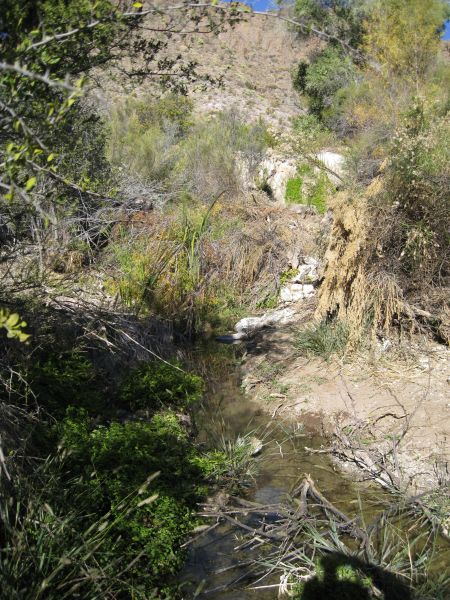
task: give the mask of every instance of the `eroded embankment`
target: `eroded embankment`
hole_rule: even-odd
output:
[[[303,355],[296,348],[299,325],[261,332],[248,344],[243,369],[243,385],[248,396],[274,418],[278,416],[291,419],[294,423],[315,422],[321,433],[328,436],[330,449],[344,467],[357,467],[360,472],[384,483],[419,491],[432,488],[446,480],[448,473],[450,421],[450,405],[448,398],[450,376],[449,361],[449,350],[444,346],[420,340],[398,347],[385,342],[376,349],[360,351],[345,359],[323,359]]]

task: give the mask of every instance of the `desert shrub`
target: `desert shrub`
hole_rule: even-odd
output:
[[[308,114],[302,115],[294,119],[292,129],[294,145],[297,152],[301,155],[317,152],[328,146],[333,146],[335,141],[332,133],[315,114]]]
[[[349,334],[349,330],[342,322],[332,323],[321,322],[317,324],[310,326],[298,332],[294,345],[301,354],[318,356],[328,361],[334,355],[339,355],[343,353],[347,345]]]
[[[149,409],[154,410],[164,406],[175,406],[182,409],[199,400],[204,390],[204,385],[201,377],[182,370],[179,364],[175,363],[169,364],[157,361],[143,364],[133,369],[122,384],[119,391],[119,401],[134,410],[141,409]]]
[[[356,78],[356,70],[351,59],[333,46],[329,46],[317,54],[310,64],[300,63],[298,70],[294,78],[294,86],[308,97],[310,112],[320,118],[324,116],[324,113],[332,104],[334,96],[338,90],[348,85],[352,80]]]
[[[182,190],[207,201],[224,191],[234,193],[241,188],[241,177],[237,157],[252,172],[259,161],[265,148],[274,142],[263,122],[247,125],[236,111],[226,111],[205,119],[194,120],[191,115],[192,103],[185,98],[170,94],[158,100],[151,98],[138,99],[132,98],[112,108],[108,149],[109,160],[119,171],[119,178],[129,186],[133,187],[129,180],[134,178],[143,182],[148,186],[153,182],[157,182],[167,191],[178,192]]]
[[[401,246],[397,251],[403,269],[410,278],[435,283],[450,273],[446,246],[448,242],[447,224],[450,218],[450,209],[448,201],[448,189],[450,181],[450,125],[447,117],[440,118],[431,116],[421,101],[417,101],[407,113],[401,126],[394,137],[390,154],[390,161],[386,171],[386,201],[394,203],[394,209],[401,217],[397,222],[403,231],[398,241],[394,237],[399,228],[395,227],[390,242],[383,244],[388,247],[400,242]]]
[[[177,164],[174,174],[174,179],[179,185],[205,200],[209,200],[223,192],[230,194],[236,193],[241,188],[241,179],[237,157],[241,163],[245,164],[251,174],[261,159],[265,148],[273,142],[263,122],[249,125],[245,124],[238,113],[231,111],[221,112],[207,120],[196,123],[185,138],[180,144]]]
[[[176,162],[175,146],[188,128],[191,122],[192,103],[186,98],[170,94],[159,99],[148,97],[143,99],[129,98],[125,101],[114,106],[111,116],[108,149],[109,158],[112,164],[121,171],[122,175],[132,176],[146,182],[157,181],[164,182],[168,177]]]
[[[353,0],[350,2],[347,0],[296,0],[294,3],[294,13],[301,21],[301,22],[309,27],[314,27],[320,30],[325,31],[336,39],[345,40],[349,47],[356,48],[361,44],[364,31],[364,20],[367,14],[368,4],[365,0]],[[306,35],[303,31],[299,35]]]
[[[374,57],[389,76],[396,75],[403,79],[417,82],[427,75],[430,66],[436,59],[440,44],[439,33],[443,24],[449,13],[448,3],[438,0],[429,0],[425,3],[421,0],[377,0],[370,11],[364,42],[367,51]]]

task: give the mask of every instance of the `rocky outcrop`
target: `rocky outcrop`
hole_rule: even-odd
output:
[[[299,161],[295,158],[280,155],[272,151],[268,151],[259,164],[256,170],[256,176],[254,176],[254,170],[244,157],[238,157],[238,164],[243,190],[262,189],[270,195],[273,201],[284,205],[286,201],[286,191],[289,180],[298,177],[298,171]],[[344,171],[344,156],[338,153],[327,151],[322,151],[311,157],[311,163],[316,165],[311,174],[305,179],[305,183],[313,183],[321,173],[325,173],[333,184],[337,187],[342,184],[342,179]]]
[[[319,276],[318,272],[319,264],[318,260],[313,257],[305,257],[302,264],[295,267],[296,273],[280,290],[279,297],[280,302],[285,303],[291,303],[300,301],[311,297],[315,295]]]
[[[343,155],[338,153],[327,151],[318,152],[315,157],[320,164],[323,165],[323,169],[332,183],[336,186],[342,185],[342,179],[344,172],[344,167],[345,159]]]
[[[315,287],[311,284],[303,284],[291,283],[281,288],[279,298],[281,302],[285,303],[296,302],[311,297],[315,294]]]
[[[296,311],[292,308],[283,308],[270,311],[260,316],[248,317],[241,319],[235,326],[236,333],[216,337],[219,342],[230,343],[237,341],[247,339],[262,329],[279,325],[285,325],[294,321],[296,316]]]
[[[268,153],[261,163],[258,174],[258,185],[263,185],[269,190],[274,201],[281,203],[285,203],[286,189],[288,181],[297,176],[297,161],[290,158],[283,158],[272,153]]]
[[[283,307],[269,311],[260,316],[252,316],[241,319],[235,326],[235,333],[220,336],[216,336],[216,340],[223,343],[231,343],[247,339],[251,337],[258,332],[266,328],[272,328],[289,324],[297,320],[299,312],[293,307],[287,307]],[[280,290],[279,297],[279,302],[281,305],[298,302],[309,298],[315,295],[317,286],[319,279],[319,261],[313,257],[305,257],[302,264],[295,268],[296,273],[291,278]]]

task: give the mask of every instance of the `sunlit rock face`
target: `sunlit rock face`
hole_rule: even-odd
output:
[[[338,186],[342,183],[341,178],[343,177],[344,169],[344,163],[345,161],[344,156],[338,153],[327,151],[323,151],[316,154],[316,159],[322,163],[325,168],[325,171],[330,180],[333,184]]]

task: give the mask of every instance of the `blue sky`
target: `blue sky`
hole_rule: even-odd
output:
[[[249,0],[245,2],[247,3],[246,4],[250,5],[254,10],[261,11],[267,10],[272,8],[276,8],[276,4],[274,1],[270,0]]]
[[[243,1],[254,9],[254,10],[259,11],[264,11],[272,9],[278,8],[277,4],[276,4],[275,0],[243,0]],[[225,0],[228,1],[232,1],[230,0]]]
[[[444,32],[442,36],[442,39],[446,41],[450,41],[450,20],[446,22],[446,27]]]

